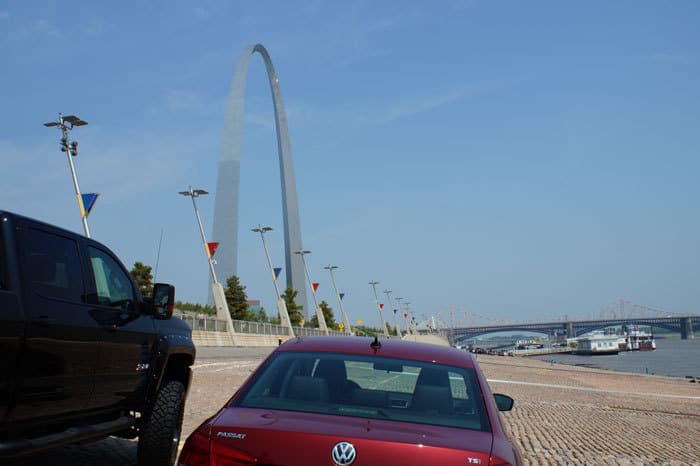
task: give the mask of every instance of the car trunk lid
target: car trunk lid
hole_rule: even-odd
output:
[[[347,446],[341,446],[336,454],[336,463],[332,456],[333,448],[343,441],[351,444],[354,450],[353,466],[365,466],[387,464],[400,464],[404,466],[435,464],[445,465],[488,464],[492,441],[492,433],[411,423],[328,415],[243,408],[228,408],[216,420],[212,430],[211,445],[212,464],[231,466],[254,464],[258,466],[296,466],[348,464],[352,455]]]

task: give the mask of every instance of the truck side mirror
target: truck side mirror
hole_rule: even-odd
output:
[[[155,283],[153,290],[152,304],[155,317],[161,319],[170,319],[173,313],[175,301],[175,289],[172,285],[161,283]]]

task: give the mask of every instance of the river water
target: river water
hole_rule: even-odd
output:
[[[657,350],[653,351],[644,351],[622,352],[616,355],[593,355],[556,354],[537,356],[532,357],[545,361],[551,361],[562,364],[575,365],[626,372],[643,373],[681,377],[690,376],[700,379],[700,338],[689,340],[681,340],[677,338],[656,338]]]

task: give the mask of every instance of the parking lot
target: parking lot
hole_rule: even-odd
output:
[[[511,395],[516,399],[516,408],[503,416],[506,427],[521,450],[525,465],[564,464],[586,465],[593,464],[629,465],[634,464],[698,464],[700,449],[696,440],[700,434],[700,387],[683,379],[620,373],[554,364],[529,359],[479,355],[479,362],[494,391]],[[183,427],[183,439],[227,400],[272,348],[200,348],[195,366],[193,382],[187,402]],[[136,465],[136,441],[109,438],[95,443],[54,449],[31,459],[3,463],[3,466]]]

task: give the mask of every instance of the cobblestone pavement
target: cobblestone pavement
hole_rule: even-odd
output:
[[[516,444],[520,447],[526,465],[686,465],[700,465],[700,384],[692,384],[683,379],[620,373],[554,364],[523,358],[514,358],[479,355],[479,363],[494,392],[505,393],[517,399],[514,411],[502,413],[502,418]],[[272,348],[200,348],[186,408],[183,435],[183,440],[202,422],[220,408]],[[30,460],[12,463],[8,466],[26,466],[101,465],[136,465],[136,441],[110,438],[96,443],[55,449]]]
[[[492,391],[508,394],[516,399],[515,409],[502,415],[511,437],[520,447],[525,464],[540,465],[570,464],[575,465],[669,465],[700,464],[700,386],[685,379],[620,373],[545,363],[525,358],[479,357],[480,366],[489,380]]]

